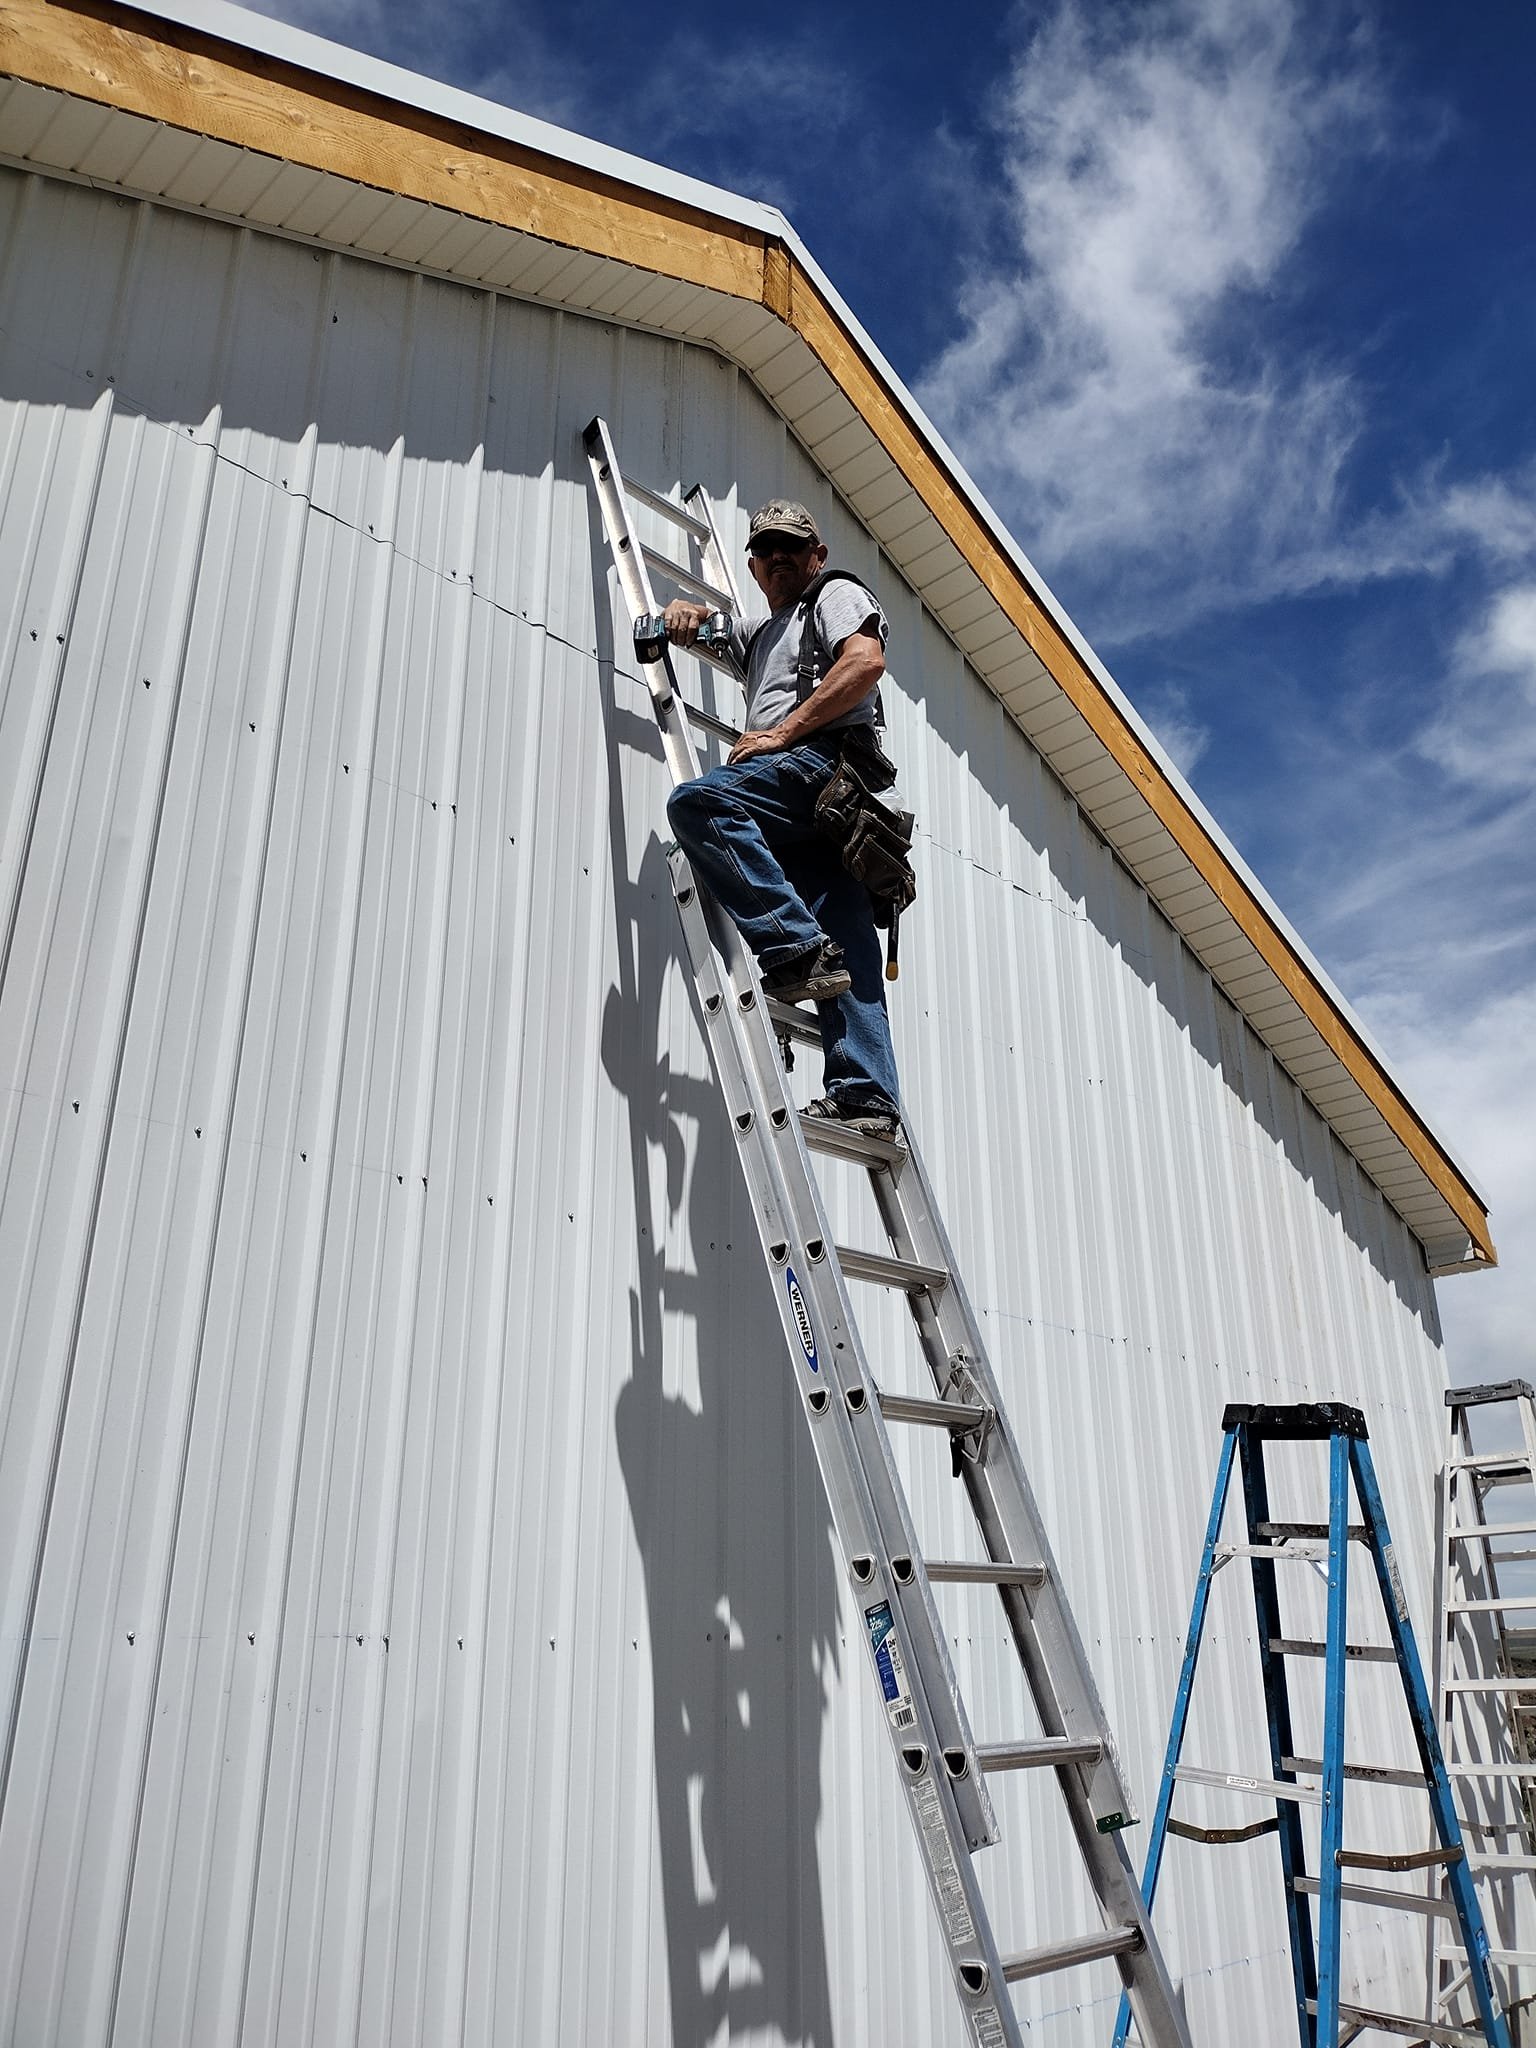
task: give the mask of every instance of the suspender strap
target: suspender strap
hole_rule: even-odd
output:
[[[852,572],[829,568],[823,571],[808,587],[800,602],[802,629],[795,669],[797,705],[805,702],[821,679],[822,673],[815,606],[822,591],[833,581],[861,582]],[[877,726],[884,726],[883,704],[877,687],[874,708],[874,721]]]

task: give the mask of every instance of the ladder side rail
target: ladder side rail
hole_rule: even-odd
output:
[[[1428,1786],[1441,1847],[1463,1851],[1447,1868],[1446,1875],[1472,1971],[1471,1989],[1490,2048],[1510,2048],[1508,2029],[1495,2004],[1486,1928],[1466,1858],[1450,1786],[1433,1719],[1430,1703],[1368,1445],[1363,1439],[1350,1440],[1347,1451],[1363,1513],[1372,1532],[1370,1548],[1389,1630],[1397,1654],[1405,1695]]]
[[[657,609],[642,554],[629,517],[622,477],[606,424],[598,417],[585,430],[583,435],[613,562],[632,621]],[[665,757],[674,785],[697,778],[701,768],[673,667],[670,648],[664,646],[659,661],[640,665],[656,722],[661,732]]]
[[[1236,1430],[1225,1431],[1205,1534],[1175,1700],[1158,1799],[1151,1827],[1141,1885],[1143,1900],[1149,1917],[1154,1907],[1175,1790],[1189,1714],[1193,1684],[1216,1567],[1215,1552],[1224,1516],[1236,1449]],[[1112,2048],[1125,2048],[1131,2021],[1129,1997],[1122,1993]]]
[[[702,484],[698,482],[683,494],[685,506],[697,504],[696,516],[708,536],[699,543],[703,571],[711,580],[730,592],[733,600],[733,617],[740,622],[745,615],[741,589],[732,564],[732,558],[725,545],[723,531],[713,500]]]
[[[1289,1801],[1276,1801],[1276,1816],[1301,2048],[1318,2048],[1313,2005],[1317,1996],[1317,1960],[1309,1898],[1299,1890],[1299,1881],[1307,1875],[1304,1837],[1298,1805]],[[1272,1652],[1271,1643],[1283,1638],[1276,1567],[1272,1559],[1257,1556],[1250,1561],[1261,1674],[1270,1747],[1272,1778],[1282,1781],[1294,1779],[1283,1763],[1295,1751],[1285,1660]],[[1263,1441],[1246,1422],[1238,1423],[1238,1451],[1250,1540],[1257,1542],[1259,1526],[1270,1519]]]
[[[1121,1830],[1135,1815],[1112,1734],[1010,1422],[918,1147],[908,1131],[908,1159],[899,1181],[884,1173],[871,1176],[878,1206],[893,1240],[947,1271],[951,1280],[929,1316],[915,1316],[936,1388],[943,1393],[951,1356],[961,1350],[993,1419],[978,1459],[964,1458],[961,1472],[989,1554],[1044,1568],[1045,1582],[1037,1588],[999,1587],[1005,1614],[1045,1734],[1095,1742],[1098,1762],[1063,1766],[1057,1773],[1064,1804],[1106,1925],[1135,1925],[1141,1936],[1140,1948],[1116,1959],[1142,2041],[1151,2044],[1184,2040],[1186,2031]]]
[[[1449,1391],[1445,1397],[1450,1416],[1449,1452],[1445,1477],[1446,1507],[1445,1556],[1437,1558],[1437,1575],[1445,1587],[1437,1605],[1437,1653],[1446,1676],[1444,1697],[1437,1698],[1437,1726],[1447,1767],[1465,1765],[1478,1752],[1484,1762],[1492,1725],[1487,1715],[1474,1717],[1448,1688],[1455,1672],[1471,1673],[1490,1660],[1497,1668],[1503,1652],[1498,1615],[1460,1612],[1460,1603],[1477,1592],[1488,1592],[1489,1546],[1459,1542],[1458,1530],[1487,1527],[1483,1486],[1471,1462],[1475,1455],[1472,1409],[1504,1402],[1507,1390],[1491,1386]],[[1433,1965],[1430,1980],[1436,2008],[1449,2011],[1470,1982],[1472,1972],[1441,1951],[1448,1947],[1451,1932],[1442,1920],[1431,1926]],[[1478,1781],[1476,1792],[1465,1779],[1462,1788],[1487,1818],[1493,1807],[1487,1780]],[[1442,1877],[1441,1894],[1450,1912],[1455,1910],[1448,1880]],[[1435,1829],[1433,1806],[1429,1824]]]
[[[920,1854],[959,1996],[980,2038],[1024,2048],[1005,1986],[1004,1968],[966,1841],[966,1826],[942,1756],[948,1732],[934,1716],[931,1693],[907,1658],[914,1636],[908,1625],[896,1631],[893,1656],[888,1620],[907,1616],[849,1428],[849,1412],[829,1360],[824,1374],[820,1342],[809,1346],[788,1286],[774,1288],[829,1507],[849,1571],[859,1618]],[[740,1011],[717,967],[715,939],[726,955],[740,947],[739,934],[694,882],[682,853],[671,856],[684,932],[728,1109],[736,1090],[732,1119],[748,1189],[771,1269],[798,1281],[793,1260],[810,1272],[814,1264],[795,1226],[771,1147],[761,1137],[771,1125],[737,1033]],[[824,1321],[812,1331],[833,1345],[837,1341]]]
[[[1330,1438],[1330,1500],[1321,1828],[1318,1877],[1319,1949],[1316,2013],[1318,2041],[1325,2048],[1332,2048],[1338,2036],[1342,1956],[1342,1877],[1343,1817],[1345,1782],[1346,1702],[1345,1682],[1348,1609],[1350,1438],[1335,1432]]]
[[[895,1241],[908,1245],[915,1260],[945,1266],[952,1280],[934,1307],[931,1330],[918,1329],[929,1367],[942,1394],[951,1358],[963,1353],[977,1387],[996,1418],[977,1458],[965,1458],[962,1472],[989,1554],[1042,1567],[1047,1583],[1035,1593],[1005,1599],[1009,1620],[1048,1734],[1102,1742],[1102,1757],[1095,1766],[1079,1766],[1097,1824],[1129,1825],[1137,1816],[1084,1645],[1063,1591],[1063,1582],[990,1361],[982,1331],[959,1272],[921,1153],[909,1134],[909,1163],[897,1185],[882,1175],[875,1183],[876,1202]]]
[[[1455,1697],[1448,1689],[1457,1674],[1453,1636],[1454,1619],[1449,1610],[1453,1580],[1460,1567],[1453,1533],[1458,1473],[1453,1463],[1456,1454],[1461,1410],[1450,1407],[1448,1453],[1436,1476],[1435,1503],[1436,1534],[1432,1682],[1436,1723],[1445,1759],[1451,1760],[1455,1751]],[[1432,2013],[1446,2005],[1440,1957],[1444,1924],[1441,1915],[1431,1916],[1425,1931],[1427,1981],[1431,1989]],[[1431,1843],[1436,1835],[1432,1810],[1429,1819]],[[1442,1875],[1438,1889],[1443,1900],[1446,1889]]]
[[[846,1426],[850,1429],[888,1556],[902,1567],[893,1570],[900,1610],[906,1623],[906,1644],[942,1735],[942,1753],[956,1763],[951,1775],[970,1844],[975,1848],[999,1839],[995,1814],[983,1772],[975,1767],[975,1741],[949,1653],[947,1638],[923,1565],[918,1537],[898,1474],[851,1299],[797,1115],[786,1088],[784,1072],[745,946],[737,939],[730,966],[736,997],[734,1018],[768,1112],[765,1138],[775,1151],[791,1226],[804,1244],[820,1246],[821,1256],[808,1260],[800,1280],[820,1328],[826,1333],[828,1362]]]
[[[1471,1685],[1454,1685],[1436,1714],[1447,1772],[1465,1802],[1462,1826],[1479,1835],[1501,1827],[1500,1815],[1510,1810],[1501,1785],[1522,1769],[1522,1705],[1512,1680],[1512,1652],[1506,1608],[1491,1603],[1505,1599],[1501,1568],[1518,1560],[1509,1554],[1496,1552],[1491,1541],[1504,1524],[1487,1513],[1487,1496],[1493,1485],[1476,1466],[1472,1426],[1473,1409],[1516,1410],[1523,1448],[1509,1453],[1515,1471],[1498,1479],[1536,1480],[1531,1448],[1536,1438],[1530,1384],[1519,1380],[1448,1392],[1454,1484],[1467,1513],[1452,1517],[1450,1546],[1457,1555],[1447,1562],[1447,1600],[1439,1612],[1440,1630],[1462,1674],[1493,1673],[1474,1693]],[[1450,1952],[1450,1935],[1443,1925],[1436,1930],[1433,1978],[1439,2006],[1449,2009],[1469,1980]],[[1516,1926],[1520,1908],[1515,1894],[1498,1894],[1490,1908],[1504,1927]],[[1510,1788],[1522,1817],[1518,1830],[1530,1841],[1530,1801],[1517,1784]],[[1487,1606],[1468,1605],[1478,1595],[1491,1596]],[[1456,1532],[1477,1530],[1471,1541]]]

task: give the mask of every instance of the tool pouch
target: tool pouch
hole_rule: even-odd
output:
[[[890,928],[915,899],[918,887],[910,862],[914,814],[879,799],[879,792],[893,786],[897,775],[870,727],[854,727],[841,734],[841,755],[815,804],[818,827],[838,846],[845,868],[867,887],[878,926]]]

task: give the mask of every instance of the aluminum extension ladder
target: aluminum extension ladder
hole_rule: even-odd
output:
[[[980,2048],[1024,2048],[1008,1984],[1113,1957],[1146,2042],[1164,2048],[1189,2045],[1119,1831],[1134,1816],[1099,1698],[916,1144],[871,1139],[796,1113],[776,1033],[817,1040],[809,1013],[765,1000],[751,954],[675,849],[670,862],[674,894],[719,1088],[729,1113],[795,1379],[884,1709],[883,1717],[970,2038]],[[988,1776],[1032,1767],[1054,1770],[1104,1927],[1029,1953],[1007,1954],[993,1933],[973,1854],[999,1838]],[[631,622],[656,614],[651,573],[739,619],[742,607],[714,510],[699,486],[679,505],[622,477],[607,425],[596,418],[583,434],[598,502]],[[974,1741],[932,1591],[944,1582],[996,1587],[1042,1730],[1035,1738],[985,1746]],[[950,1451],[977,1520],[987,1563],[922,1558],[886,1425],[926,1425]],[[848,1282],[856,1278],[903,1292],[936,1390],[933,1398],[881,1393],[864,1350]],[[834,1244],[809,1152],[816,1149],[866,1168],[889,1249],[857,1252]],[[729,725],[684,703],[668,646],[642,669],[674,784],[700,773],[691,724],[733,740]],[[631,514],[636,505],[662,520],[696,569],[643,544]]]
[[[1288,1406],[1229,1405],[1223,1416],[1224,1436],[1143,1882],[1150,1912],[1168,1834],[1208,1844],[1231,1844],[1273,1831],[1279,1840],[1301,2048],[1335,2048],[1371,2030],[1424,2042],[1510,2048],[1508,2028],[1496,2006],[1483,1919],[1467,1862],[1360,1410],[1340,1403]],[[1343,1901],[1437,1915],[1447,1908],[1422,1894],[1349,1883],[1348,1869],[1376,1872],[1441,1871],[1467,1955],[1477,2024],[1464,2026],[1366,2010],[1341,1996]],[[1269,1778],[1182,1764],[1181,1756],[1212,1581],[1221,1567],[1239,1557],[1250,1561],[1270,1750]],[[1421,1763],[1417,1772],[1388,1765],[1354,1765],[1345,1761],[1345,1680],[1350,1664],[1373,1661],[1397,1665]],[[1343,1844],[1344,1789],[1349,1779],[1428,1788],[1436,1847],[1397,1854],[1346,1850]],[[1330,1461],[1329,1518],[1324,1524],[1272,1520],[1264,1445],[1278,1440],[1327,1442]],[[1284,1634],[1276,1566],[1289,1560],[1327,1567],[1326,1641],[1294,1639]],[[1170,1817],[1178,1783],[1245,1793],[1275,1802],[1275,1816],[1239,1827],[1206,1828]],[[1353,1538],[1369,1550],[1391,1640],[1390,1647],[1348,1642],[1348,1548]],[[1289,1659],[1325,1661],[1323,1758],[1297,1756],[1286,1670]],[[1247,1540],[1223,1544],[1220,1535],[1234,1461],[1241,1466]],[[1308,1875],[1301,1807],[1321,1809],[1317,1876]],[[1124,2048],[1132,2018],[1122,2002],[1114,2048]],[[1351,1480],[1362,1519],[1349,1522]],[[1317,1898],[1321,1940],[1314,1939],[1311,1900]]]
[[[1459,1797],[1461,1827],[1469,1840],[1469,1866],[1493,1902],[1493,1917],[1518,1926],[1522,1901],[1528,1926],[1536,1854],[1536,1628],[1525,1631],[1531,1650],[1523,1672],[1507,1617],[1523,1609],[1530,1624],[1536,1604],[1527,1573],[1505,1573],[1536,1561],[1536,1520],[1532,1519],[1532,1490],[1536,1485],[1536,1391],[1524,1380],[1447,1391],[1450,1448],[1440,1474],[1437,1608],[1440,1619],[1435,1658],[1436,1720],[1449,1777]],[[1469,1970],[1463,1949],[1441,1938],[1444,1923],[1435,1923],[1434,1976],[1437,2012],[1453,2013],[1468,1994]],[[1536,1969],[1536,1952],[1496,1947],[1491,1961],[1508,1972]],[[1473,1417],[1492,1424],[1501,1445],[1473,1441]]]

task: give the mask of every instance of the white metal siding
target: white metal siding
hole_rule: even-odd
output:
[[[632,471],[661,486],[703,478],[731,512],[781,489],[810,498],[892,611],[892,738],[925,834],[896,1018],[904,1076],[1134,1777],[1150,1809],[1226,1399],[1343,1396],[1366,1408],[1418,1616],[1425,1617],[1442,1365],[1432,1290],[1413,1239],[740,374],[709,352],[99,193],[0,172],[0,806],[4,984],[0,992],[0,1736],[0,2038],[24,2048],[101,2044],[910,2043],[960,2039],[766,1302],[752,1228],[683,977],[662,859],[660,754],[616,632],[577,434],[602,410]],[[1288,2040],[1283,1922],[1269,1843],[1210,1859],[1175,1843],[1159,1915],[1203,2040]],[[1011,1847],[991,1853],[1008,1938],[1019,1944],[1088,1925],[1044,1788],[1010,1789]],[[1208,1653],[1210,1762],[1260,1754],[1250,1628],[1234,1604]],[[954,1630],[987,1736],[1019,1732],[1003,1630],[985,1601],[959,1599]],[[1114,1979],[1103,1967],[1020,1992],[1033,2036],[1055,2045],[1107,2039]],[[1364,1985],[1405,2007],[1419,1991],[1419,1941],[1357,1911],[1348,1954]],[[953,1488],[930,1470],[912,1481],[935,1550],[955,1544]],[[901,1309],[874,1311],[882,1371],[911,1352]]]

